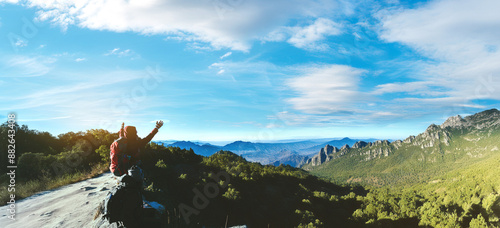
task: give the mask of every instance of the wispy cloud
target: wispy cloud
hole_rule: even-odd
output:
[[[272,84],[271,82],[272,76],[283,76],[289,72],[294,72],[286,67],[280,67],[273,64],[269,62],[263,61],[256,61],[252,58],[250,58],[245,60],[236,62],[232,61],[225,61],[217,62],[212,64],[207,68],[212,72],[217,73],[223,70],[222,75],[227,75],[231,81],[237,81],[237,79],[233,76],[238,75],[238,80],[245,85],[260,86],[264,86],[268,87]]]
[[[112,55],[120,57],[129,57],[133,60],[134,59],[140,58],[140,56],[132,50],[128,49],[123,50],[119,48],[115,48],[109,51],[104,54],[106,56],[110,56]]]
[[[13,44],[17,47],[26,47],[28,45],[28,41],[24,39],[18,38],[17,37],[17,41]]]
[[[52,69],[52,65],[56,62],[56,58],[41,56],[35,56],[33,57],[29,56],[18,55],[14,56],[9,56],[6,58],[2,58],[2,61],[5,61],[3,68],[2,73],[0,73],[0,77],[34,77],[46,75]]]
[[[226,53],[220,57],[221,60],[225,58],[230,56],[232,53],[233,52],[228,52]]]
[[[70,116],[61,116],[57,117],[52,117],[44,118],[28,119],[23,119],[25,118],[18,119],[18,121],[23,123],[26,122],[34,122],[49,121],[54,120],[67,119],[72,117]]]
[[[122,56],[126,55],[130,53],[130,50],[129,49],[122,51],[120,51],[120,48],[115,48],[111,50],[104,54],[105,56],[114,55]]]
[[[434,84],[429,81],[417,81],[415,82],[395,83],[391,83],[381,84],[376,86],[373,92],[374,95],[379,95],[395,93],[404,93],[409,95],[430,96],[440,96],[447,95],[447,89]]]
[[[88,59],[84,58],[77,58],[76,57],[75,62],[80,62],[85,61]]]
[[[341,115],[323,114],[314,114],[299,112],[292,110],[287,111],[282,111],[268,117],[270,120],[277,121],[287,126],[308,126],[321,127],[344,126],[352,127],[359,126],[365,126],[369,124],[394,122],[394,118],[404,118],[408,116],[404,113],[397,113],[386,111],[381,111],[359,110],[355,113]]]
[[[114,84],[135,80],[145,77],[145,72],[135,71],[120,70],[118,71],[113,71],[105,73],[101,73],[98,77],[106,77],[108,80],[94,80],[92,77],[86,76],[90,79],[86,82],[82,82],[74,84],[69,84],[62,86],[53,87],[49,89],[42,90],[33,92],[27,95],[16,98],[20,100],[25,100],[32,104],[43,104],[42,100],[43,101],[51,101],[58,100],[61,98],[67,97],[68,94],[79,94],[79,96],[84,96],[87,92],[92,91],[97,88],[104,87],[104,86],[108,87]],[[19,106],[14,109],[29,108],[34,106],[23,107]]]

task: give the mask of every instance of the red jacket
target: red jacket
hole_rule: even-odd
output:
[[[137,146],[128,146],[128,141],[129,141],[126,137],[126,132],[124,133],[120,130],[120,138],[116,140],[111,144],[110,149],[110,157],[111,159],[110,170],[114,175],[120,176],[126,173],[129,168],[139,160],[139,153],[141,149],[148,143],[149,143],[158,131],[156,127],[148,136],[142,139],[138,138],[137,142]]]

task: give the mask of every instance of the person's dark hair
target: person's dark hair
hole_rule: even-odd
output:
[[[137,131],[135,127],[136,126],[126,126],[124,129],[124,137],[128,139],[136,139],[137,137]]]

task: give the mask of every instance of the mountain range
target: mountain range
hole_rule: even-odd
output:
[[[209,156],[221,150],[230,151],[241,156],[250,161],[254,162],[258,162],[262,164],[269,164],[278,165],[283,164],[297,167],[305,163],[309,157],[315,154],[319,149],[324,147],[327,145],[331,145],[340,147],[346,145],[352,146],[360,139],[351,139],[346,137],[341,139],[314,139],[297,141],[264,143],[260,142],[235,141],[223,146],[219,146],[208,143],[203,143],[187,141],[154,141],[155,143],[166,146],[178,147],[182,149],[192,149],[196,154],[204,156]],[[375,139],[368,139],[365,141],[375,141]]]
[[[459,115],[448,118],[445,122],[440,125],[431,124],[424,132],[416,136],[410,136],[403,140],[397,140],[392,142],[379,140],[374,142],[356,142],[352,147],[346,146],[339,148],[332,145],[327,145],[319,150],[317,154],[308,159],[302,168],[320,176],[340,181],[356,182],[378,186],[420,182],[429,180],[442,174],[475,164],[498,154],[500,138],[500,112],[496,108],[465,117]]]

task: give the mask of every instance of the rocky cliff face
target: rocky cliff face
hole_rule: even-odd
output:
[[[440,125],[442,129],[443,128],[450,127],[454,128],[457,127],[461,127],[465,125],[466,125],[466,121],[459,115],[451,117],[449,117],[444,123]]]
[[[310,164],[313,166],[317,166],[322,164],[330,160],[332,156],[329,156],[339,152],[339,149],[335,147],[328,145],[326,145],[323,149],[322,147],[320,151],[318,154],[307,160],[306,164]]]
[[[387,140],[380,140],[373,143],[368,144],[368,145],[365,150],[361,150],[359,154],[363,156],[365,156],[363,160],[368,161],[376,158],[385,157],[389,156],[392,152],[392,149],[390,145],[391,143]]]
[[[347,154],[351,156],[360,156],[360,161],[369,161],[374,159],[378,159],[390,156],[393,152],[402,147],[407,146],[416,146],[421,148],[424,152],[429,153],[439,152],[439,145],[449,146],[452,139],[453,132],[477,132],[487,130],[490,132],[494,129],[500,128],[500,112],[496,109],[491,109],[463,118],[459,115],[448,118],[443,124],[439,125],[432,124],[422,133],[416,136],[410,136],[403,141],[397,140],[392,143],[386,140],[380,140],[372,143],[368,143],[361,141],[355,143],[351,149],[347,144],[340,149],[328,145],[320,150],[318,154],[309,159],[304,166],[307,170],[307,166],[318,166],[332,160],[337,159]]]
[[[370,142],[359,141],[354,144],[352,148],[347,144],[339,149],[335,147],[328,145],[321,149],[320,152],[308,160],[306,163],[312,166],[318,166],[327,162],[334,159],[337,159],[345,155],[349,154],[353,151],[360,151],[361,153],[357,155],[365,156],[366,161],[379,157],[385,156],[389,156],[392,150],[390,145],[392,144],[387,140],[379,140],[372,143]],[[356,156],[356,154],[352,154],[351,156]]]
[[[312,166],[318,166],[324,163],[329,161],[340,157],[345,155],[349,152],[351,148],[346,144],[339,149],[335,147],[328,145],[321,149],[319,153],[312,157],[312,158],[308,159],[305,165],[309,164]],[[355,144],[355,145],[358,149],[361,145],[369,145],[365,142],[360,141]]]

